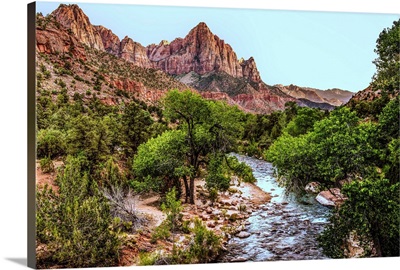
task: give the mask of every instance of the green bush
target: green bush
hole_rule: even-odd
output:
[[[138,265],[142,266],[153,265],[155,264],[159,256],[155,253],[149,253],[143,252],[139,254],[139,260]]]
[[[209,191],[211,196],[217,195],[216,193],[215,195],[215,190],[220,190],[224,191],[228,189],[230,185],[230,178],[225,175],[223,168],[223,160],[224,156],[220,155],[216,155],[211,158],[211,159],[208,166],[208,174],[206,177],[206,187]]]
[[[189,257],[190,263],[205,263],[212,262],[216,257],[219,253],[221,249],[221,238],[212,231],[207,229],[206,227],[200,219],[196,219],[194,222],[194,226],[193,231],[194,235],[188,250]]]
[[[164,240],[168,239],[171,235],[171,226],[169,222],[167,221],[165,221],[162,223],[156,228],[155,229],[151,236],[150,242],[154,244],[159,240],[161,239]]]
[[[37,137],[37,154],[38,158],[42,158],[46,157],[53,158],[60,156],[62,156],[65,152],[66,147],[65,142],[65,135],[62,131],[51,128],[39,130]]]
[[[166,201],[161,206],[162,211],[167,215],[166,221],[168,222],[171,229],[173,231],[177,230],[177,229],[181,228],[182,222],[182,216],[181,212],[183,208],[181,205],[181,201],[178,199],[176,199],[176,191],[174,186],[166,195]]]
[[[54,165],[51,159],[52,158],[47,157],[40,159],[40,167],[43,173],[55,172],[54,171]]]
[[[89,178],[87,173],[82,168],[83,159],[68,157],[66,163],[64,170],[59,176],[57,180],[59,185],[58,196],[47,187],[37,193],[36,209],[37,231],[37,244],[45,243],[48,255],[47,257],[38,257],[38,265],[48,267],[55,265],[71,268],[76,267],[91,267],[112,266],[117,264],[121,242],[119,238],[118,232],[112,229],[112,222],[110,214],[109,206],[105,198],[100,194],[94,181]]]

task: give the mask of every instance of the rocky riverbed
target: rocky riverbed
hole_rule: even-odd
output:
[[[244,162],[253,168],[253,173],[257,180],[257,185],[263,190],[271,194],[272,198],[269,202],[259,205],[258,210],[251,213],[245,224],[245,228],[229,240],[226,246],[228,250],[219,258],[219,262],[258,261],[289,260],[299,260],[322,259],[326,258],[318,247],[316,239],[317,235],[322,231],[327,221],[326,214],[331,210],[318,204],[314,199],[309,199],[301,202],[291,194],[285,195],[283,188],[279,187],[273,175],[274,171],[273,167],[270,163],[260,160],[243,156],[237,155],[240,161]]]

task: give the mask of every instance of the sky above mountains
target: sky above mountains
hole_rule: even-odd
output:
[[[157,44],[162,40],[171,41],[176,38],[185,37],[188,32],[200,22],[205,22],[213,33],[232,46],[238,57],[247,59],[253,55],[259,71],[264,82],[271,85],[278,84],[288,85],[292,84],[322,89],[339,88],[355,92],[363,89],[368,86],[375,71],[375,67],[372,62],[376,57],[374,50],[379,33],[385,28],[392,26],[393,21],[398,19],[399,15],[383,14],[324,12],[291,11],[221,8],[169,7],[114,4],[104,4],[82,3],[76,2],[89,18],[92,24],[101,25],[112,30],[121,39],[128,36],[145,46],[153,43]],[[37,2],[37,12],[41,12],[45,15],[50,13],[58,7],[61,2]]]

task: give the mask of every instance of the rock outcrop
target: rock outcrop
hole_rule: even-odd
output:
[[[120,51],[120,40],[118,36],[114,34],[111,30],[106,28],[103,26],[95,26],[96,31],[97,30],[101,37],[104,49],[109,53],[118,56]]]
[[[265,113],[270,113],[277,110],[283,110],[287,101],[295,101],[301,106],[325,108],[320,106],[318,102],[327,102],[336,106],[342,104],[343,99],[338,100],[334,98],[343,94],[340,90],[335,89],[321,93],[319,89],[303,88],[291,85],[286,87],[281,85],[269,86],[263,82],[253,56],[247,60],[239,59],[231,46],[214,34],[204,22],[199,23],[183,38],[177,38],[170,42],[163,40],[157,45],[153,44],[144,46],[126,35],[122,40],[109,29],[102,26],[93,26],[89,19],[76,4],[69,5],[61,4],[47,19],[54,21],[55,27],[51,29],[37,28],[37,48],[39,52],[48,53],[71,53],[80,59],[85,60],[85,46],[93,49],[107,52],[138,67],[148,69],[154,69],[164,72],[190,88],[196,89],[206,98],[222,100],[226,100],[228,104],[235,105],[246,112]],[[116,83],[118,89],[127,87],[125,91],[132,92],[132,88],[141,88],[140,84],[124,83]],[[308,99],[302,102],[299,98]],[[344,96],[348,96],[347,91]]]
[[[98,50],[104,50],[104,47],[102,39],[99,33],[96,28],[91,24],[89,19],[85,13],[80,9],[78,5],[74,4],[70,5],[61,4],[58,8],[51,13],[59,24],[60,24],[67,29],[69,29],[81,43]]]
[[[135,64],[135,65],[146,68],[150,68],[152,67],[152,63],[150,61],[147,56],[146,48],[144,47],[139,43],[134,41],[126,35],[125,37],[121,42],[120,44],[119,57],[124,59]]]
[[[67,53],[71,53],[75,57],[79,59],[85,60],[86,58],[84,49],[79,40],[75,37],[70,35],[66,32],[57,28],[58,27],[53,27],[53,23],[44,23],[44,17],[39,14],[37,19],[36,36],[36,47],[38,52],[48,54]]]

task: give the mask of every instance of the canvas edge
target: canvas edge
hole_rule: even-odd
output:
[[[36,124],[35,126],[36,118],[35,101],[36,97],[35,84],[35,74],[36,76],[35,67],[36,61],[35,57],[36,29],[35,25],[36,17],[36,2],[27,3],[27,197],[27,266],[31,268],[36,268],[36,252],[35,248],[36,236],[36,213],[35,208],[36,189],[35,185],[36,179]]]

